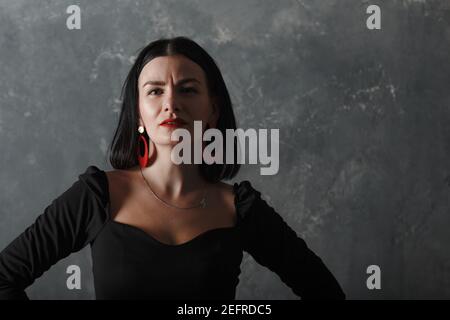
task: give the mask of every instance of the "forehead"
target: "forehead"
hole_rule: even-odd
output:
[[[146,64],[139,75],[139,83],[144,83],[145,81],[152,80],[167,82],[171,77],[175,83],[180,79],[187,78],[195,78],[202,83],[206,81],[204,72],[201,67],[191,60],[181,55],[175,55],[173,56],[168,56],[156,57]]]

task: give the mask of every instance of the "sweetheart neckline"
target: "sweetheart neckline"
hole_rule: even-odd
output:
[[[114,224],[118,225],[124,228],[128,228],[136,231],[142,234],[147,238],[153,242],[163,247],[170,248],[179,248],[187,246],[198,241],[203,238],[207,235],[218,232],[227,231],[232,231],[236,229],[237,225],[229,227],[220,227],[206,230],[193,238],[189,240],[179,244],[168,244],[161,241],[157,239],[153,236],[142,229],[138,227],[134,226],[130,224],[124,223],[111,219],[110,222]]]
[[[221,227],[210,229],[201,233],[193,238],[187,241],[180,244],[168,244],[160,241],[150,234],[138,227],[134,226],[130,224],[124,223],[111,219],[111,202],[109,188],[109,180],[105,171],[102,170],[103,176],[105,180],[106,184],[107,196],[107,209],[109,221],[121,226],[130,228],[134,230],[144,234],[148,239],[159,245],[163,247],[170,248],[178,248],[190,245],[190,244],[195,242],[209,234],[221,231],[232,231],[237,228],[240,218],[239,220],[240,215],[238,205],[238,195],[237,190],[238,186],[235,182],[232,186],[232,189],[234,197],[234,205],[236,217],[236,222],[234,226],[228,227]]]

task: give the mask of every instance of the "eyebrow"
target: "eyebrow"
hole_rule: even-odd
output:
[[[148,80],[141,86],[144,87],[147,85],[156,85],[163,86],[167,84],[163,81],[152,80]],[[181,80],[175,85],[181,85],[188,82],[196,82],[200,84],[201,84],[200,81],[194,78],[186,78]]]

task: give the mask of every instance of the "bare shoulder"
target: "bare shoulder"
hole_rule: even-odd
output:
[[[137,171],[133,168],[129,168],[131,169],[116,169],[108,171],[104,171],[108,179],[110,186],[116,185],[120,183],[131,182],[136,179],[136,173]]]
[[[124,195],[128,195],[129,196],[137,190],[136,186],[139,181],[136,173],[137,171],[133,169],[115,169],[110,171],[105,171],[106,176],[107,176],[110,194],[112,197],[116,197],[118,198]]]
[[[108,181],[108,188],[110,197],[110,201],[116,198],[119,193],[119,189],[123,189],[123,185],[125,181],[123,173],[121,171],[123,170],[113,170],[109,171],[105,171],[106,176]]]
[[[226,194],[231,195],[233,195],[233,185],[222,181],[221,181],[217,183],[218,188],[223,192]]]
[[[110,198],[111,206],[111,216],[115,219],[120,216],[126,215],[130,212],[136,211],[137,209],[133,203],[133,199],[135,199],[138,194],[138,189],[136,185],[136,176],[133,170],[128,169],[124,170],[116,169],[109,171],[105,171],[108,181],[108,186]]]
[[[231,184],[220,181],[221,182],[216,183],[216,187],[221,200],[225,203],[228,208],[233,209],[234,209],[234,205],[235,197],[233,187]]]
[[[123,182],[124,178],[123,173],[121,173],[121,170],[113,170],[109,171],[105,171],[106,177],[107,175],[108,185],[110,193],[119,187],[119,182]]]

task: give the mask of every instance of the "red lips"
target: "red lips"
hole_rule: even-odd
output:
[[[180,118],[168,118],[160,123],[160,125],[172,127],[175,127],[180,126],[186,124],[186,122]]]

